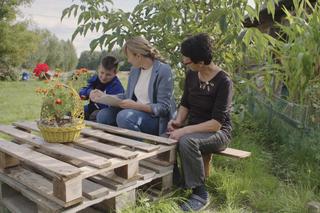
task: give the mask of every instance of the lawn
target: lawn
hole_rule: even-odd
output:
[[[211,174],[206,183],[212,198],[212,203],[206,212],[211,212],[213,209],[218,212],[306,212],[306,203],[313,200],[319,201],[320,178],[320,148],[318,142],[319,134],[302,135],[296,131],[286,127],[283,123],[274,121],[271,127],[266,127],[266,120],[263,116],[255,117],[248,116],[244,119],[240,119],[237,115],[233,115],[234,127],[232,147],[252,152],[250,159],[238,160],[220,156],[213,159]],[[9,124],[18,120],[33,120],[39,118],[42,97],[35,93],[35,88],[46,86],[43,82],[34,80],[23,82],[0,82],[0,124]],[[143,195],[136,206],[124,211],[126,212],[142,212],[178,212],[175,201],[187,195],[178,190],[173,197],[150,204]],[[121,75],[120,79],[125,82],[127,77]]]
[[[22,120],[34,120],[39,118],[40,114],[42,100],[42,96],[35,93],[36,87],[46,87],[46,84],[44,82],[32,79],[28,81],[20,81],[12,82],[0,81],[0,124],[9,124],[15,121]],[[128,72],[119,72],[118,75],[124,87],[126,89]]]
[[[15,121],[20,120],[31,120],[38,119],[40,115],[41,105],[42,101],[42,97],[36,94],[35,89],[38,87],[43,87],[46,85],[42,82],[34,80],[28,81],[6,82],[0,81],[0,124],[9,124]]]

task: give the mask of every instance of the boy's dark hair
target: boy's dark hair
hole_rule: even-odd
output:
[[[211,63],[213,55],[212,50],[212,40],[208,34],[204,33],[200,33],[200,34],[195,35],[188,38],[182,42],[181,47],[181,51],[182,55],[183,55],[190,58],[192,62],[196,64],[202,61],[203,61],[205,65],[207,65]]]
[[[102,65],[104,69],[109,70],[117,71],[118,66],[119,62],[118,61],[115,57],[111,56],[108,56],[104,57],[101,61],[101,65]]]

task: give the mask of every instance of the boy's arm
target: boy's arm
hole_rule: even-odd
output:
[[[88,82],[87,86],[80,89],[79,94],[81,98],[82,99],[86,100],[89,99],[90,92],[93,90],[93,86],[95,81],[97,77],[95,76],[94,76],[88,80]]]

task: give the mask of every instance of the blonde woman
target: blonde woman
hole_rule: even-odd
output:
[[[157,49],[152,46],[148,40],[141,36],[138,36],[127,40],[123,48],[123,50],[128,59],[128,61],[132,66],[129,75],[126,93],[120,96],[123,100],[120,104],[120,108],[111,107],[100,111],[97,116],[97,122],[112,125],[116,125],[119,127],[142,132],[155,135],[163,134],[166,130],[167,124],[171,117],[171,115],[175,110],[175,106],[173,96],[173,81],[171,67],[167,64],[161,61],[161,57]]]

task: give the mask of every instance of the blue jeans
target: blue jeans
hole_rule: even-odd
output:
[[[118,127],[127,129],[146,133],[154,135],[158,135],[159,133],[159,119],[158,117],[154,117],[149,113],[144,112],[132,109],[124,109],[112,107],[111,107],[100,110],[100,111],[97,115],[97,122],[109,125],[118,126]]]

